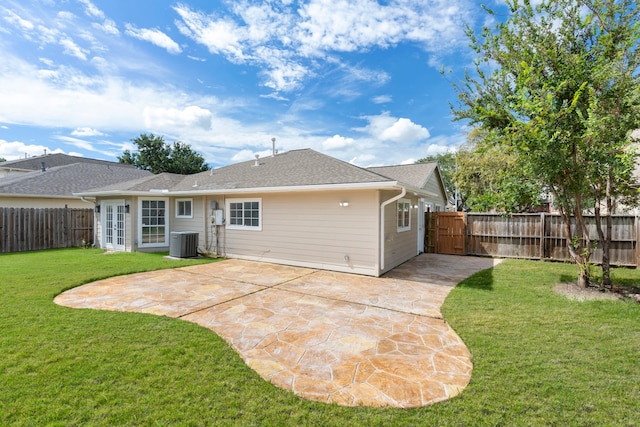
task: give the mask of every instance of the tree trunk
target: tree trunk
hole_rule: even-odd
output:
[[[585,288],[590,285],[590,268],[589,264],[590,250],[585,250],[585,230],[584,219],[581,214],[574,215],[576,222],[576,232],[575,237],[571,230],[571,217],[564,208],[559,206],[559,210],[564,224],[564,233],[567,243],[567,247],[571,257],[576,264],[578,269],[578,276],[577,283],[579,287]],[[587,235],[586,244],[590,246],[590,242]]]
[[[610,275],[610,252],[612,233],[612,224],[613,198],[611,192],[612,176],[610,171],[608,172],[606,186],[606,203],[607,207],[606,226],[606,230],[605,237],[602,243],[602,257],[603,287],[608,288],[612,288],[612,283]]]

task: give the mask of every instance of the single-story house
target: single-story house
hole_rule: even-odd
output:
[[[0,208],[94,208],[93,200],[74,195],[74,193],[139,178],[153,176],[151,172],[139,170],[134,167],[113,162],[97,161],[85,161],[50,167],[45,166],[34,171],[25,169],[20,172],[11,172],[0,178]],[[58,160],[58,155],[49,155]],[[73,157],[65,155],[64,160]],[[40,156],[38,162],[44,162]]]
[[[80,193],[79,196],[95,198],[100,213],[97,217],[97,246],[119,251],[165,251],[170,249],[170,238],[177,232],[192,232],[198,234],[198,251],[230,257],[377,276],[421,253],[424,247],[424,213],[428,206],[434,209],[445,206],[447,198],[437,164],[431,163],[364,169],[309,149],[301,149],[231,165],[192,175],[161,174]]]

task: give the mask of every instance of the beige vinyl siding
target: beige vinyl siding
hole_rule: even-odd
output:
[[[435,208],[435,205],[439,205],[441,210],[444,211],[447,204],[444,189],[441,184],[440,176],[435,171],[430,177],[424,187],[425,190],[433,194],[439,195],[438,197],[430,196],[425,199],[427,202],[431,203]]]
[[[205,222],[205,217],[206,213],[204,208],[205,202],[204,198],[201,196],[195,196],[193,197],[183,197],[171,198],[169,204],[169,222],[170,232],[177,231],[194,232],[198,232],[198,246],[201,251],[206,247]],[[188,199],[192,200],[192,218],[176,218],[176,199]]]
[[[388,271],[417,255],[418,211],[415,207],[418,203],[418,199],[414,196],[407,195],[402,198],[411,201],[411,226],[410,230],[399,232],[397,230],[397,201],[385,206],[384,231],[383,237],[384,241],[384,268],[381,273]],[[389,200],[399,193],[386,191],[382,193],[382,201]]]
[[[262,205],[262,231],[228,229],[224,230],[222,247],[227,256],[350,272],[373,275],[377,275],[379,210],[377,190],[363,191],[319,192],[266,194],[262,195],[256,194],[240,197],[248,199],[260,198]],[[348,207],[341,207],[340,202],[349,202]]]

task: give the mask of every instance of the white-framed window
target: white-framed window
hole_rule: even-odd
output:
[[[169,226],[167,214],[168,203],[168,199],[164,198],[141,198],[139,201],[139,226],[138,241],[140,247],[157,247],[168,246],[169,242],[168,238]]]
[[[176,218],[193,218],[193,207],[192,209],[193,204],[192,199],[188,198],[182,198],[180,199],[176,199],[175,204],[175,214]]]
[[[406,199],[401,199],[397,201],[397,232],[407,231],[411,229],[411,204],[410,200]]]
[[[231,229],[239,229],[261,231],[262,229],[262,203],[261,198],[254,198],[250,199],[227,199],[226,208],[226,228]]]

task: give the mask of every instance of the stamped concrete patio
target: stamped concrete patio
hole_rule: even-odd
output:
[[[168,316],[194,322],[216,332],[236,350],[249,366],[265,379],[304,398],[348,406],[365,405],[370,406],[419,407],[451,398],[461,392],[469,382],[472,369],[471,357],[464,343],[442,318],[439,308],[454,285],[469,275],[497,264],[499,260],[441,255],[423,254],[380,278],[240,260],[231,260],[183,268],[121,276],[95,282],[66,291],[54,299],[57,304],[70,307],[139,312]]]

